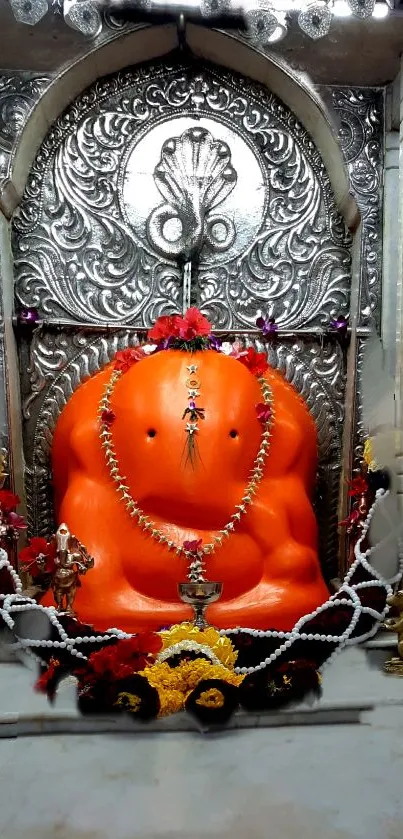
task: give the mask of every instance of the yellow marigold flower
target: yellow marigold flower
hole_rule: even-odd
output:
[[[373,458],[372,445],[371,439],[367,439],[364,446],[364,460],[370,471],[375,471],[379,468],[376,462]]]
[[[211,688],[207,690],[202,692],[198,699],[196,699],[196,704],[201,705],[208,708],[221,708],[224,704],[225,699],[221,691],[215,688]]]
[[[177,690],[170,690],[163,687],[158,688],[158,693],[160,701],[160,706],[159,717],[162,717],[177,713],[183,710],[184,706],[184,698],[182,693]]]
[[[238,654],[229,638],[220,635],[218,631],[212,627],[207,627],[202,631],[189,622],[183,622],[159,633],[163,644],[162,649],[162,653],[169,648],[184,641],[189,641],[202,646],[209,647],[217,659],[225,666],[232,669],[235,665]]]
[[[141,675],[145,676],[148,680],[150,684],[158,690],[163,689],[171,691],[179,691],[185,697],[198,685],[201,680],[208,679],[220,679],[229,683],[235,686],[239,686],[242,682],[244,677],[228,669],[222,665],[215,665],[204,659],[196,659],[192,661],[185,661],[175,667],[171,667],[167,662],[158,662],[142,671]]]

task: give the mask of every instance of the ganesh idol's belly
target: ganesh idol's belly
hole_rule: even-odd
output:
[[[183,555],[179,556],[139,527],[117,499],[114,490],[85,477],[81,474],[73,475],[59,511],[58,520],[66,521],[70,529],[86,546],[95,561],[94,567],[82,580],[82,594],[98,585],[98,579],[102,579],[111,591],[125,585],[142,595],[167,602],[178,602],[178,583],[186,581],[188,572],[188,561]],[[254,588],[262,580],[264,573],[264,549],[259,543],[253,528],[253,517],[246,516],[231,535],[223,538],[223,543],[211,554],[205,556],[205,578],[223,583],[223,600],[236,598]],[[183,518],[183,512],[178,514],[182,524],[168,522],[150,506],[145,512],[166,537],[181,546],[185,540],[202,539],[203,544],[211,542],[219,529],[192,529]],[[94,528],[94,520],[101,522],[101,527]],[[223,510],[223,525],[228,519]]]
[[[131,544],[122,548],[122,570],[129,585],[141,594],[170,602],[178,602],[178,583],[186,581],[188,572],[188,560],[154,541],[152,537],[133,532]],[[245,532],[236,532],[213,554],[204,557],[205,578],[211,581],[220,581],[223,585],[222,601],[238,597],[252,589],[262,580],[264,572],[264,559],[263,554],[252,535]],[[180,544],[186,539],[202,538],[203,543],[210,542],[213,534],[201,531],[179,532],[177,526],[167,525],[164,529],[172,540]]]

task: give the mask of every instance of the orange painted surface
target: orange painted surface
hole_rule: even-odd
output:
[[[111,428],[121,471],[126,478],[132,495],[149,517],[175,542],[198,538],[209,541],[228,521],[241,499],[260,444],[262,429],[256,417],[255,404],[263,400],[257,379],[238,360],[209,350],[191,355],[176,350],[153,355],[133,366],[117,383],[111,403],[116,417]],[[279,374],[269,369],[266,377],[272,388],[275,414],[271,444],[263,478],[255,499],[229,539],[206,560],[207,579],[223,582],[223,596],[208,612],[208,619],[218,627],[243,626],[289,630],[300,616],[317,607],[328,595],[317,558],[317,526],[310,501],[316,470],[316,437],[314,423],[301,399]],[[95,558],[95,566],[82,581],[75,603],[80,618],[102,629],[115,626],[128,631],[156,628],[192,617],[191,609],[178,600],[177,583],[186,579],[186,562],[142,531],[128,514],[109,475],[99,437],[98,404],[111,372],[110,366],[83,384],[72,397],[57,422],[53,447],[54,488],[58,522],[64,521]],[[194,468],[185,461],[185,420],[181,419],[187,404],[187,364],[197,363],[201,391],[196,406],[205,408],[205,419],[199,421],[198,446],[200,456]]]

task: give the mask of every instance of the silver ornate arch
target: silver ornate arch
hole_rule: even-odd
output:
[[[155,174],[164,144],[178,140],[190,127],[201,126],[217,141],[228,144],[237,176],[235,186],[221,202],[223,213],[234,218],[236,233],[233,243],[219,255],[204,245],[198,267],[198,302],[220,328],[253,328],[257,309],[269,310],[280,326],[288,328],[325,324],[334,316],[349,311],[350,240],[334,200],[325,167],[311,138],[290,111],[273,95],[259,85],[216,68],[174,63],[130,70],[100,82],[78,100],[49,132],[31,171],[23,200],[14,219],[14,245],[17,297],[23,306],[39,306],[44,316],[96,323],[148,325],[157,315],[180,304],[180,271],[167,250],[163,254],[150,234],[149,218],[160,199]],[[189,187],[184,178],[185,163],[172,187],[185,208],[189,202]]]

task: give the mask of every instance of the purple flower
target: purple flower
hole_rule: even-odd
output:
[[[7,522],[12,528],[17,529],[26,529],[26,524],[23,517],[15,512],[13,511],[8,514],[7,518]]]
[[[38,323],[39,319],[39,311],[35,308],[22,308],[18,315],[18,319],[19,323],[25,325],[30,326],[34,326]]]
[[[341,335],[347,334],[348,322],[344,316],[339,316],[330,321],[330,328],[336,331]]]
[[[213,350],[219,351],[221,347],[221,340],[217,338],[213,335],[210,335],[208,339],[209,340],[210,348],[215,349]]]
[[[273,317],[265,318],[261,316],[256,319],[256,325],[261,331],[264,336],[273,336],[278,331],[278,327]]]

